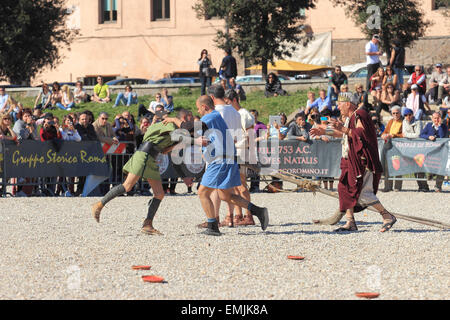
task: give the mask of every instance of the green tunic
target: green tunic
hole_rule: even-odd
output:
[[[142,151],[136,151],[123,168],[124,173],[132,173],[146,179],[161,180],[159,169],[154,158],[149,155],[149,154]],[[170,135],[176,128],[173,123],[165,124],[159,122],[148,127],[142,142],[152,142],[161,153],[166,148],[178,143],[172,140]]]

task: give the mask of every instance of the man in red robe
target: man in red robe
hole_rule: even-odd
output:
[[[354,213],[362,210],[370,205],[381,213],[383,220],[383,225],[379,232],[389,231],[396,221],[396,218],[383,207],[376,195],[382,172],[382,167],[379,159],[377,137],[375,128],[368,113],[364,109],[356,107],[358,102],[354,100],[352,93],[348,92],[344,92],[339,95],[338,100],[338,108],[345,123],[334,120],[331,121],[331,126],[324,125],[311,129],[311,134],[316,135],[330,135],[335,137],[342,138],[342,156],[340,165],[341,171],[338,188],[340,211],[345,212],[347,223],[342,227],[334,231],[356,231],[357,227],[354,217]]]

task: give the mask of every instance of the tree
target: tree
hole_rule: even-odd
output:
[[[79,31],[65,29],[66,18],[69,14],[64,5],[66,0],[3,0],[0,12],[0,80],[8,80],[12,83],[23,84],[28,84],[35,75],[45,67],[54,68],[62,59],[60,49],[65,46],[69,46]]]
[[[225,30],[218,30],[215,41],[220,49],[237,49],[238,53],[248,59],[251,64],[262,64],[262,75],[265,80],[267,73],[267,62],[274,62],[275,58],[290,57],[295,45],[301,42],[305,45],[309,41],[301,24],[304,20],[302,9],[314,8],[314,0],[200,0],[194,7],[198,18],[218,17],[225,20]]]
[[[413,42],[424,35],[427,28],[431,25],[431,21],[425,20],[424,13],[420,9],[421,1],[415,0],[332,0],[335,6],[338,5],[344,6],[347,15],[352,17],[355,23],[361,27],[361,31],[370,39],[375,34],[379,34],[381,39],[381,46],[384,52],[386,52],[389,60],[392,42],[394,39],[398,39],[404,47],[407,47]]]

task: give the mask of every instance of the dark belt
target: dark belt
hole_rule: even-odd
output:
[[[149,154],[151,157],[156,158],[160,152],[152,142],[142,142],[137,151],[141,151]]]

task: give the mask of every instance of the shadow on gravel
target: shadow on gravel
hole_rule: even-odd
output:
[[[450,230],[446,230],[442,229],[438,230],[421,230],[410,229],[406,230],[391,230],[388,232],[403,233],[401,232],[414,233],[427,233],[444,232],[449,232]]]
[[[345,235],[357,233],[361,233],[368,232],[368,230],[361,230],[350,232],[344,232],[324,231],[306,231],[303,230],[299,231],[286,231],[282,232],[268,231],[265,232],[266,235],[282,235],[303,234],[311,235],[318,234],[322,234],[341,235]],[[238,235],[249,236],[253,235],[257,235],[260,233],[238,233]]]

